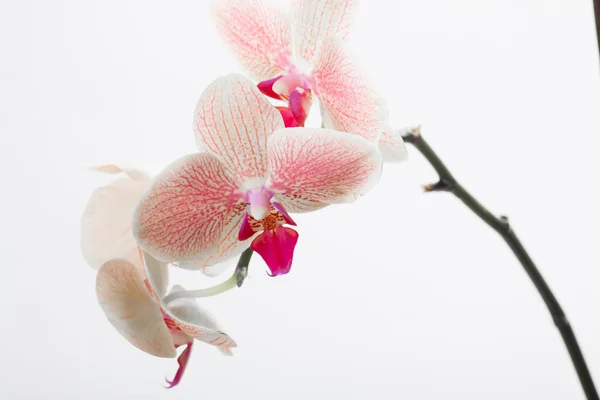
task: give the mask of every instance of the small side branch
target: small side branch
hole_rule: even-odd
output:
[[[480,203],[458,182],[435,152],[423,138],[419,129],[403,137],[404,141],[413,145],[426,159],[437,172],[439,179],[437,183],[425,186],[426,192],[441,191],[450,192],[458,198],[472,211],[502,237],[519,261],[540,294],[553,319],[554,323],[558,329],[566,346],[582,386],[584,392],[588,400],[599,400],[598,394],[586,363],[572,328],[564,312],[555,296],[511,227],[507,216],[497,217],[490,212]],[[597,20],[600,19],[600,5],[597,4],[600,0],[595,0]]]

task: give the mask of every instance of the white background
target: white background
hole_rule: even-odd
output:
[[[163,377],[175,373],[176,360],[153,358],[130,345],[109,325],[94,298],[95,272],[84,263],[79,248],[79,218],[93,189],[111,179],[85,171],[82,165],[125,160],[161,166],[195,149],[191,128],[193,108],[203,89],[217,76],[242,71],[215,33],[205,1],[25,1],[0,1],[0,152],[2,184],[1,241],[4,255],[1,281],[0,392],[1,399],[39,398],[50,399],[112,398],[193,399],[580,399],[584,398],[563,343],[535,289],[501,239],[449,194],[423,194],[420,185],[436,179],[432,169],[412,147],[408,163],[386,167],[378,188],[356,203],[297,217],[300,240],[291,274],[270,279],[260,258],[253,259],[250,278],[242,289],[203,301],[239,344],[232,359],[198,342],[182,384],[169,392],[161,387]],[[600,131],[600,78],[591,0],[371,0],[362,5],[353,47],[387,99],[395,126],[422,123],[424,134],[464,185],[495,213],[506,213],[566,310],[595,377],[600,384],[600,254],[600,194],[598,190]],[[174,278],[191,289],[219,282],[195,274],[179,273]]]

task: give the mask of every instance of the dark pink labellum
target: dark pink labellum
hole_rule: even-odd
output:
[[[286,128],[297,127],[301,127],[301,126],[295,118],[290,108],[286,107],[278,106],[276,108],[278,109],[284,121],[284,125]]]
[[[290,271],[293,258],[293,253],[299,236],[297,232],[291,228],[285,227],[280,225],[274,230],[267,230],[254,239],[251,245],[252,249],[261,255],[261,256],[267,264],[272,276],[276,276],[286,274]]]
[[[297,89],[292,91],[290,95],[289,100],[290,109],[296,121],[303,127],[307,118],[310,107],[312,103],[311,95],[310,91],[300,90]]]
[[[178,385],[182,378],[184,373],[190,357],[193,344],[193,341],[187,344],[185,349],[178,358],[178,363],[179,367],[177,371],[175,376],[172,381],[166,379],[167,384],[168,384],[167,388],[172,388],[177,385]]]
[[[273,91],[273,86],[275,82],[276,82],[284,76],[282,75],[278,75],[277,77],[267,80],[260,82],[257,84],[257,88],[265,95],[274,99],[280,100],[284,100],[283,99],[280,95]]]

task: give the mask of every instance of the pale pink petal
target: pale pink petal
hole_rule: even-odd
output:
[[[81,219],[81,236],[80,243],[84,259],[91,266],[96,269],[109,260],[116,258],[124,258],[141,267],[136,241],[133,236],[131,222],[134,211],[142,195],[151,183],[149,179],[134,180],[129,176],[120,178],[106,186],[96,189],[91,196]],[[104,170],[104,172],[115,173],[124,171],[120,169],[116,170]]]
[[[274,130],[285,127],[283,120],[277,109],[264,97],[250,80],[240,75],[231,74],[215,80],[203,93],[196,107],[194,121],[194,129],[197,143],[199,147],[219,157],[233,177],[242,184],[249,180],[263,179],[267,171],[266,145],[268,138]]]
[[[419,127],[411,127],[393,130],[390,126],[386,124],[378,144],[378,147],[382,155],[383,162],[399,162],[406,161],[408,157],[407,150],[402,137],[419,129]]]
[[[106,165],[92,166],[88,168],[89,170],[111,174],[115,174],[124,173],[130,178],[136,181],[151,181],[151,176],[145,172],[139,169],[132,167],[122,165],[112,164],[108,164]]]
[[[163,311],[174,321],[178,328],[188,335],[203,342],[219,347],[232,348],[237,346],[235,342],[227,335],[223,333],[216,320],[210,313],[199,306],[194,298],[180,298],[172,301],[167,304],[163,304]],[[174,286],[170,293],[184,290],[181,286]]]
[[[251,238],[242,241],[238,240],[238,233],[241,227],[246,207],[246,203],[240,203],[225,220],[222,236],[216,244],[212,252],[205,253],[200,257],[190,261],[181,263],[177,263],[177,267],[190,270],[199,270],[207,276],[217,276],[236,263],[239,255],[250,246]]]
[[[276,276],[286,274],[290,271],[293,259],[293,255],[294,249],[298,240],[298,233],[294,230],[290,228],[282,226],[278,226],[275,230],[266,230],[254,239],[252,243],[251,248],[259,254],[265,261],[270,271],[270,276]]]
[[[357,66],[349,56],[339,38],[329,38],[323,43],[323,48],[312,75],[314,79],[314,90],[332,126],[336,130],[358,134],[373,142],[377,141],[382,131],[385,111],[380,101],[380,97],[370,86],[364,75],[360,72]]]
[[[301,194],[295,193],[297,194],[276,194],[276,198],[278,199],[288,212],[295,213],[302,213],[315,211],[325,207],[329,205],[329,204],[307,198]]]
[[[157,176],[143,197],[134,215],[133,224],[134,235],[141,248],[156,258],[165,261],[194,261],[206,255],[212,254],[224,234],[224,230],[237,211],[243,209],[241,195],[238,191],[238,185],[227,173],[221,162],[213,155],[206,153],[185,156],[170,165]]]
[[[291,31],[289,18],[283,11],[272,6],[261,0],[212,0],[212,7],[213,15],[217,29],[238,60],[254,79],[262,81],[273,77],[289,66],[291,53]]]
[[[347,133],[324,129],[296,128],[288,128],[274,132],[269,142],[270,175],[266,185],[268,189],[276,193],[278,199],[285,197],[308,202],[335,203],[345,203],[353,201],[370,190],[379,180],[382,165],[381,156],[376,146],[360,136]],[[290,209],[284,201],[284,207]]]
[[[358,0],[293,0],[292,7],[293,13],[294,35],[294,44],[296,49],[296,53],[310,64],[313,65],[317,58],[323,42],[328,36],[335,36],[346,39],[349,35],[354,17],[358,4]]]
[[[152,297],[144,282],[145,278],[142,272],[133,264],[123,259],[117,259],[106,262],[98,272],[96,283],[96,292],[99,303],[109,321],[122,336],[135,346],[148,353],[160,357],[176,357],[176,351],[169,330],[165,324],[159,305]]]

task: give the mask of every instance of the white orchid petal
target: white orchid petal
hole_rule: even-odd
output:
[[[243,200],[238,192],[238,185],[227,173],[222,163],[213,155],[206,153],[187,155],[174,162],[159,174],[141,200],[133,218],[133,227],[134,235],[142,249],[158,259],[169,262],[178,262],[194,261],[219,251],[218,246],[223,245],[221,241],[224,231],[232,220],[244,212]]]
[[[419,127],[410,127],[393,130],[387,123],[378,143],[378,147],[382,155],[383,161],[389,163],[406,161],[408,158],[408,153],[402,137],[419,129]]]
[[[144,282],[145,278],[143,272],[135,265],[127,260],[115,259],[104,263],[98,273],[96,283],[96,292],[99,303],[109,321],[122,336],[135,346],[148,353],[160,357],[176,357],[176,352],[169,330],[164,322],[163,316],[159,305],[152,296]]]
[[[254,83],[241,75],[230,74],[214,81],[203,93],[197,104],[194,119],[194,130],[198,146],[202,149],[219,157],[231,175],[241,184],[250,181],[257,181],[265,178],[268,167],[266,149],[268,137],[276,130],[284,127],[283,119],[277,109],[269,103],[256,87]]]
[[[312,73],[315,85],[314,89],[326,116],[325,122],[336,130],[357,134],[373,142],[377,142],[381,134],[386,111],[380,97],[372,87],[353,59],[349,55],[342,42],[339,38],[330,37],[325,40],[319,57]]]
[[[335,36],[345,39],[349,36],[358,4],[358,0],[294,0],[292,4],[292,18],[294,30],[294,42],[296,53],[310,64],[314,65],[323,41],[330,36]]]
[[[291,31],[289,18],[284,12],[268,4],[262,0],[212,0],[213,17],[219,32],[236,57],[254,79],[262,81],[273,77],[289,66],[291,53]]]
[[[115,174],[124,173],[130,178],[136,181],[149,181],[152,179],[150,175],[144,171],[137,168],[120,164],[108,164],[104,165],[92,166],[88,167],[88,169],[93,171],[106,173],[109,174]]]
[[[131,221],[135,209],[142,195],[148,187],[150,181],[144,175],[139,175],[137,170],[126,171],[115,166],[104,166],[103,172],[113,173],[124,172],[129,176],[118,179],[106,186],[96,189],[91,196],[87,206],[81,218],[81,247],[84,258],[88,264],[97,270],[106,261],[116,258],[124,258],[141,266],[137,249],[137,245],[132,233]]]
[[[375,186],[379,179],[382,165],[381,156],[376,146],[360,136],[326,129],[288,128],[274,132],[269,142],[269,157],[271,170],[267,184],[268,188],[276,193],[278,198],[299,199],[309,202],[336,203],[352,202]]]

